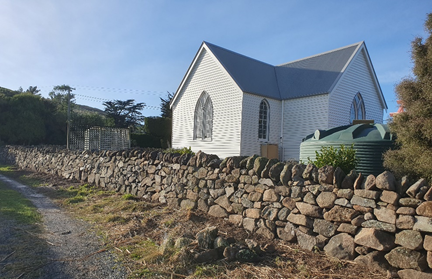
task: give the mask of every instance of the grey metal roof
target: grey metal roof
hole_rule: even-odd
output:
[[[329,93],[357,49],[363,42],[295,61],[275,66],[256,60],[212,44],[205,41],[204,43],[216,57],[223,66],[243,91],[275,99],[289,99]]]
[[[248,57],[234,52],[207,42],[204,42],[210,50],[216,57],[238,85],[244,92],[265,96],[270,98],[279,99],[281,98],[277,82],[274,66]]]
[[[325,93],[329,93],[353,55],[361,43],[357,43],[357,44],[321,54],[276,66],[276,71],[281,95],[282,99],[286,99],[302,97]]]

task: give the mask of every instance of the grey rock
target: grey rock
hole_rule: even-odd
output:
[[[347,223],[341,223],[338,228],[337,230],[338,232],[347,233],[353,235],[355,235],[357,231],[358,227]]]
[[[426,256],[422,253],[415,251],[402,247],[397,247],[393,249],[389,253],[384,256],[390,265],[397,268],[402,269],[414,269],[420,271],[426,270],[427,266]]]
[[[374,215],[375,215],[377,220],[388,223],[393,224],[397,223],[396,222],[396,213],[394,210],[383,207],[379,207],[374,209]]]
[[[303,197],[303,201],[307,203],[312,205],[316,205],[315,196],[310,192],[309,192]]]
[[[346,175],[343,170],[339,167],[337,167],[334,172],[333,183],[335,185],[339,188],[343,187],[342,186],[342,183]]]
[[[355,246],[354,239],[350,235],[345,233],[342,233],[332,237],[324,248],[324,252],[325,251],[327,255],[338,258],[339,259],[349,260],[353,260],[354,258],[355,252],[354,248]]]
[[[342,183],[341,188],[346,189],[351,189],[355,188],[353,187],[356,177],[357,179],[357,174],[355,170],[351,170],[349,174],[343,179]]]
[[[222,253],[218,250],[220,249],[211,249],[199,253],[195,255],[194,256],[194,262],[199,263],[207,263],[214,262],[222,258]],[[221,250],[222,252],[224,251],[222,250]]]
[[[336,195],[332,192],[322,192],[317,196],[316,200],[316,204],[317,203],[319,207],[324,208],[332,208],[336,199]]]
[[[412,198],[401,198],[400,200],[399,198],[399,203],[401,206],[417,208],[415,207],[419,206],[422,202],[422,201],[418,199]]]
[[[367,176],[364,184],[366,190],[371,190],[375,188],[376,188],[376,179],[374,175],[371,174]]]
[[[227,247],[231,244],[223,237],[219,236],[218,235],[214,241],[214,248],[225,247]]]
[[[177,239],[176,240],[174,244],[174,248],[179,249],[184,248],[182,247],[187,247],[188,245],[192,243],[193,240],[189,238],[185,237],[180,237]]]
[[[288,221],[294,224],[304,226],[310,228],[314,227],[313,226],[313,219],[304,215],[300,214],[295,214],[292,212],[288,215],[287,220]]]
[[[180,206],[181,208],[187,210],[191,210],[196,208],[197,204],[196,202],[188,199],[186,199],[181,201]]]
[[[261,217],[268,220],[274,221],[276,218],[279,210],[270,206],[266,206],[261,212]]]
[[[293,164],[291,163],[287,163],[284,167],[282,171],[281,170],[280,179],[280,183],[281,181],[282,185],[287,186],[289,181],[291,181],[292,174],[291,169],[292,171]]]
[[[329,221],[321,219],[314,219],[313,228],[313,232],[320,234],[326,237],[331,237],[335,234],[338,227],[339,226]]]
[[[432,217],[432,201],[426,201],[422,203],[416,208],[416,213],[421,216],[428,217]]]
[[[400,197],[400,196],[397,192],[389,191],[383,190],[380,197],[380,200],[389,204],[391,204],[396,205]]]
[[[418,250],[422,248],[423,246],[423,238],[420,232],[411,230],[404,230],[396,234],[395,239],[395,244],[401,245],[401,246],[411,250]]]
[[[200,231],[196,234],[196,238],[198,242],[198,246],[204,249],[212,249],[214,244],[214,242],[218,234],[218,230],[217,227],[212,226],[214,227],[208,227]]]
[[[392,224],[386,223],[380,221],[374,220],[368,220],[364,222],[363,222],[361,226],[364,228],[372,228],[383,231],[392,232],[392,233],[396,232],[396,226]]]
[[[212,205],[209,210],[208,213],[208,214],[212,216],[221,218],[228,217],[228,214],[226,210],[220,206],[218,205]]]
[[[280,209],[277,216],[279,221],[285,221],[290,212],[290,210],[288,208],[284,207]]]
[[[254,166],[253,170],[254,170],[256,174],[261,175],[262,172],[266,165],[268,161],[268,159],[264,157],[257,157],[254,162]]]
[[[414,223],[413,230],[424,232],[432,232],[432,218],[421,216],[415,216],[414,219]]]
[[[416,195],[423,186],[427,185],[427,181],[424,179],[422,178],[417,181],[417,182],[410,186],[406,192],[408,195],[409,196],[413,198],[416,198]]]
[[[289,223],[288,222],[284,228],[277,228],[277,234],[280,239],[287,241],[292,242],[296,240],[296,234],[295,232],[296,228],[293,224]]]
[[[304,233],[297,229],[296,234],[298,243],[301,248],[311,251],[315,249],[320,249],[320,250],[324,247],[325,243],[324,239],[309,235],[309,234]]]
[[[399,229],[406,229],[411,230],[414,226],[415,220],[413,216],[409,215],[399,215],[397,219],[396,220],[396,227]]]
[[[269,228],[265,227],[261,227],[257,229],[256,233],[263,236],[268,239],[270,240],[274,239],[275,235],[274,234]]]
[[[301,214],[311,217],[320,218],[322,218],[322,211],[320,207],[306,203],[302,202],[298,202],[297,201],[296,206],[299,210]]]
[[[373,228],[362,228],[356,235],[354,241],[356,244],[368,247],[380,251],[388,251],[392,249],[395,245],[395,239],[393,235],[382,231],[377,230]]]
[[[279,196],[276,192],[275,189],[267,189],[269,190],[265,190],[263,196],[263,201],[272,202],[280,201],[279,200]]]
[[[338,198],[342,198],[349,199],[349,200],[353,197],[354,191],[351,189],[338,189],[337,192],[337,196]]]
[[[334,171],[334,167],[332,166],[325,166],[318,169],[319,178],[319,182],[321,183],[328,184],[333,184]]]
[[[278,162],[272,166],[269,171],[269,177],[276,183],[280,182],[280,175],[285,165],[286,164],[280,163],[282,162]]]
[[[324,214],[324,219],[329,221],[338,222],[350,222],[359,214],[356,210],[339,206],[334,206],[334,207]]]
[[[244,218],[243,221],[243,228],[251,232],[255,231],[256,227],[256,220],[251,218]]]
[[[381,193],[380,191],[369,190],[363,189],[355,189],[354,191],[354,195],[365,198],[370,199],[376,200],[380,197]]]
[[[412,269],[406,269],[402,270],[399,270],[397,273],[400,278],[401,279],[432,279],[432,273],[427,273],[419,271]]]
[[[384,172],[377,176],[376,179],[376,187],[382,190],[396,191],[396,180],[394,176],[391,172],[387,171],[384,171]]]
[[[375,208],[376,207],[376,203],[375,200],[371,199],[363,198],[359,196],[354,195],[351,200],[350,203],[354,205],[359,205],[365,207]]]

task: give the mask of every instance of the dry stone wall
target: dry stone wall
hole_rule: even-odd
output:
[[[304,165],[293,162],[281,162],[257,156],[245,157],[235,156],[221,160],[216,156],[199,152],[195,155],[164,154],[158,151],[132,150],[114,152],[110,151],[96,152],[72,152],[54,147],[35,147],[31,148],[7,146],[0,151],[0,157],[16,164],[21,168],[57,175],[69,179],[75,179],[112,190],[136,195],[155,202],[166,203],[172,206],[203,211],[215,217],[225,218],[249,231],[271,239],[278,238],[290,242],[297,242],[302,248],[310,250],[319,249],[336,258],[356,261],[370,265],[387,265],[398,269],[400,278],[432,278],[432,187],[423,179],[411,182],[405,177],[398,181],[391,172],[386,171],[376,177],[372,175],[365,177],[353,171],[345,175],[341,169],[328,166],[319,169],[312,165]]]

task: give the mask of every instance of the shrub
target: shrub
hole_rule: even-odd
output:
[[[316,161],[312,161],[308,156],[308,162],[313,164],[319,168],[328,165],[335,167],[339,167],[347,174],[358,165],[358,160],[356,156],[356,152],[353,143],[350,148],[346,148],[345,145],[341,145],[340,148],[334,148],[333,146],[327,147],[323,146],[319,152],[315,150],[316,156]]]
[[[404,111],[395,115],[389,123],[390,130],[398,135],[396,141],[398,149],[390,150],[384,154],[384,166],[389,169],[398,176],[408,175],[414,178],[422,177],[432,180],[432,166],[431,162],[432,154],[432,61],[432,13],[429,13],[425,23],[426,30],[429,36],[424,40],[421,38],[416,38],[412,43],[412,49],[411,54],[414,64],[413,71],[414,77],[405,78],[396,86],[395,90],[398,98],[403,105]]]
[[[191,149],[191,147],[187,148],[185,147],[181,148],[169,148],[163,151],[165,153],[177,153],[182,155],[185,154],[190,154],[194,155],[195,154]]]

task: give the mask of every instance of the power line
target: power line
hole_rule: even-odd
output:
[[[107,92],[122,93],[128,93],[144,95],[153,95],[164,96],[170,93],[168,92],[170,91],[155,91],[139,89],[116,88],[108,87],[87,86],[74,85],[70,86],[77,89],[95,91]],[[51,88],[54,86],[38,86],[38,88]]]
[[[86,100],[100,103],[102,101],[111,101],[111,100],[103,98],[94,97],[80,94],[74,94],[78,99],[82,99]],[[142,109],[159,110],[160,110],[160,107],[156,106],[144,105],[146,106]]]

